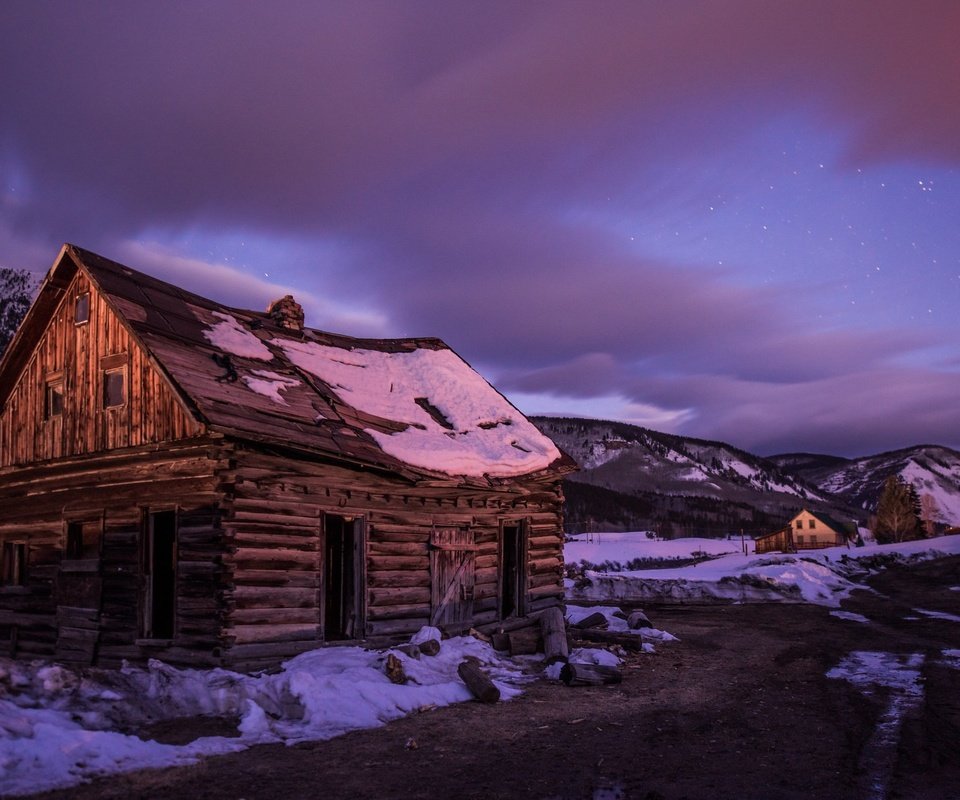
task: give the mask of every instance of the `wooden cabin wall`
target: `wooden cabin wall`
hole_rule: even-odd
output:
[[[187,414],[167,382],[134,341],[127,330],[82,272],[77,272],[0,415],[0,467],[92,453],[188,437],[200,433],[199,425]],[[102,358],[125,355],[126,376],[126,403],[115,408],[103,408]],[[63,412],[45,420],[46,387],[49,380],[63,376]],[[75,323],[76,297],[87,292],[90,296],[89,322]]]
[[[132,450],[23,468],[0,470],[0,540],[27,543],[26,586],[0,588],[0,652],[23,657],[54,657],[60,660],[117,667],[123,659],[142,660],[154,656],[179,664],[211,665],[218,663],[223,590],[222,575],[223,532],[220,523],[219,500],[230,477],[229,459],[213,441]],[[141,600],[140,568],[142,525],[144,510],[177,510],[178,538],[175,637],[172,644],[138,644]],[[103,526],[100,562],[78,573],[63,559],[67,520],[99,520]],[[89,596],[82,596],[81,585],[90,589]]]
[[[562,603],[562,497],[558,481],[514,483],[502,488],[459,488],[449,485],[415,486],[365,471],[249,451],[237,452],[232,499],[225,501],[224,525],[229,546],[225,564],[233,597],[228,600],[225,663],[239,669],[257,668],[314,647],[321,638],[322,527],[324,514],[362,518],[365,536],[363,557],[365,621],[365,637],[408,635],[431,622],[431,536],[439,529],[464,526],[473,534],[475,547],[475,580],[472,621],[465,627],[494,623],[499,619],[501,525],[505,520],[524,524],[527,535],[524,610],[529,613]]]

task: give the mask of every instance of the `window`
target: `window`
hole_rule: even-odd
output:
[[[815,520],[811,518],[811,519],[808,520],[808,528],[812,529],[815,528]]]
[[[89,293],[79,294],[76,299],[75,306],[75,324],[80,325],[89,321],[90,301],[90,297]]]
[[[65,558],[73,560],[80,560],[97,559],[100,555],[100,548],[101,532],[99,522],[91,521],[73,521],[68,523],[65,553]]]
[[[64,386],[62,377],[48,378],[46,385],[44,409],[44,419],[48,420],[52,418],[62,416],[64,399]]]
[[[797,535],[796,540],[798,546],[802,546],[804,543],[804,536],[802,535]]]
[[[3,586],[23,586],[25,582],[26,547],[25,543],[19,542],[3,542],[2,559],[0,582]]]
[[[120,369],[108,370],[104,372],[103,389],[103,403],[105,408],[115,407],[124,405],[125,399],[125,370],[121,367]]]
[[[798,519],[797,521],[796,519],[796,526],[797,530],[801,530],[803,526],[803,521],[802,519]]]

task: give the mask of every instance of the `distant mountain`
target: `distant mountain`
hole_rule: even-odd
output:
[[[791,471],[727,444],[666,434],[625,423],[575,418],[531,417],[532,421],[580,464],[580,470],[565,481],[567,530],[655,530],[667,537],[765,532],[778,528],[803,507],[828,513],[840,519],[855,520],[866,515]],[[821,457],[810,456],[818,466]]]
[[[774,456],[768,459],[785,471],[796,475],[848,504],[869,512],[873,512],[883,483],[889,476],[898,474],[915,487],[919,495],[932,494],[941,514],[942,522],[952,525],[960,525],[960,452],[946,447],[934,445],[920,445],[913,447],[856,459],[850,459],[808,454],[787,454]]]

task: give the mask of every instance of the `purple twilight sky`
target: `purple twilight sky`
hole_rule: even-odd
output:
[[[666,431],[723,440],[762,454],[800,450],[856,456],[923,442],[960,446],[960,3],[953,0],[771,0],[586,2],[109,2],[89,3],[4,0],[0,16],[0,265],[46,272],[63,241],[70,241],[228,304],[256,308],[290,290],[302,301],[309,325],[361,336],[440,335],[524,410],[619,419]]]

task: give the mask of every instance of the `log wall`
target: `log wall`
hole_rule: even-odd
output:
[[[93,453],[199,435],[200,427],[187,413],[171,387],[82,272],[77,272],[38,343],[0,415],[0,467]],[[125,369],[125,403],[105,409],[103,399],[103,364]],[[62,380],[63,413],[51,416],[46,413],[46,387],[51,380]],[[76,297],[86,293],[90,296],[89,321],[77,325],[75,318]]]
[[[223,601],[222,562],[223,536],[219,498],[224,494],[223,480],[229,480],[229,455],[214,441],[200,443],[171,445],[162,450],[129,449],[94,458],[73,459],[51,464],[0,471],[0,541],[25,542],[27,554],[25,586],[0,587],[0,652],[21,657],[52,657],[66,661],[118,666],[122,659],[141,660],[154,656],[179,664],[218,664]],[[139,640],[141,589],[141,538],[145,511],[177,509],[178,541],[176,635],[172,643],[149,643]],[[74,562],[64,559],[66,529],[69,520],[80,520],[95,526],[103,538],[99,558]]]
[[[470,530],[474,541],[473,616],[466,628],[499,620],[501,524],[521,523],[527,538],[523,610],[530,612],[562,604],[562,530],[560,481],[506,483],[500,486],[413,485],[368,471],[238,450],[232,484],[234,494],[224,502],[224,524],[228,545],[225,567],[233,594],[227,605],[225,660],[237,669],[253,669],[316,646],[324,637],[322,618],[322,532],[325,513],[358,518],[362,526],[363,636],[376,638],[407,636],[431,621],[431,536],[437,529],[455,527]]]

